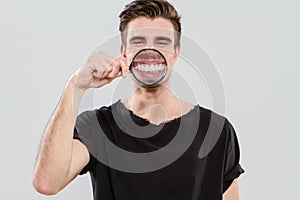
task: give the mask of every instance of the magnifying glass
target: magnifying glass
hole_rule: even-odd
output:
[[[136,54],[133,58],[131,63],[129,67],[129,69],[134,79],[140,84],[145,87],[155,87],[166,76],[168,69],[168,67],[166,59],[163,55],[162,53],[155,49],[150,49],[146,48],[148,49],[143,49],[136,53]]]

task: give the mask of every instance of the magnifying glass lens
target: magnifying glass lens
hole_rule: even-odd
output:
[[[158,51],[154,49],[144,49],[140,51],[134,56],[134,57],[130,66],[130,69],[133,76],[136,81],[145,86],[153,86],[157,84],[164,78],[167,73],[168,68],[167,66],[167,62],[164,56]]]

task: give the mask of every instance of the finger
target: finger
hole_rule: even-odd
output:
[[[109,75],[110,78],[115,78],[119,71],[121,67],[120,66],[119,60],[118,62],[117,60],[115,61],[112,63],[111,62],[112,69],[111,73]]]
[[[118,77],[122,76],[122,71],[118,71],[118,74],[117,72],[116,77]]]
[[[124,78],[129,71],[129,68],[127,63],[125,59],[121,57],[117,58],[112,58],[114,57],[109,56],[103,52],[101,53],[100,51],[100,55],[102,55],[104,59],[105,60],[107,60],[105,61],[111,65],[111,66],[120,68],[122,72],[122,76],[123,74]],[[113,76],[116,74],[111,73],[111,76]]]
[[[95,70],[100,70],[100,72],[103,72],[101,77],[97,77],[99,78],[108,76],[109,73],[111,73],[112,67],[110,65],[113,59],[104,52],[102,51],[100,51],[93,55],[93,60],[96,64],[95,65]]]
[[[113,80],[109,79],[96,79],[91,83],[91,87],[96,88],[102,87],[103,86],[111,82]]]
[[[113,68],[113,67],[109,65],[110,66],[107,66],[104,73],[103,74],[102,78],[108,77],[111,72],[112,72]]]
[[[103,75],[104,71],[105,70],[97,66],[97,64],[89,64],[91,72],[92,72],[92,76],[96,77],[97,78],[101,78]]]
[[[122,74],[123,77],[126,77],[126,74],[129,73],[129,69],[128,64],[126,60],[122,58],[119,58],[118,61],[119,61]]]

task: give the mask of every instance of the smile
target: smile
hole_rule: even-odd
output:
[[[164,71],[167,67],[165,64],[138,64],[134,67],[138,70],[144,72],[151,72],[151,73]]]

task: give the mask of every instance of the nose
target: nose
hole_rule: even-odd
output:
[[[145,48],[150,49],[154,49],[154,45],[153,42],[149,41],[148,40],[146,45]]]

